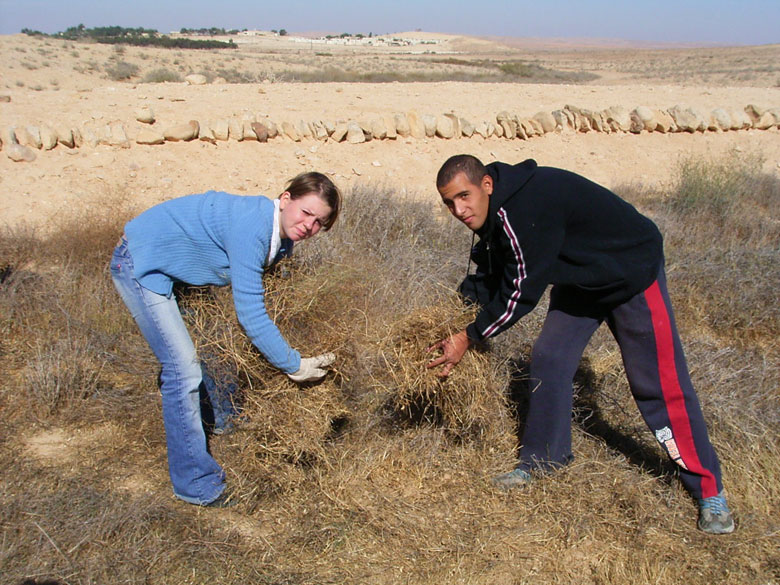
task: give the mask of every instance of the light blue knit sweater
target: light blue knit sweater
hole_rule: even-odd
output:
[[[126,224],[125,232],[134,262],[135,277],[144,288],[170,297],[175,280],[194,285],[231,286],[238,319],[253,343],[272,365],[287,373],[297,371],[300,366],[300,353],[290,347],[266,312],[262,279],[264,266],[268,255],[273,231],[274,203],[264,196],[239,196],[213,191],[202,194],[190,195],[164,202],[149,209]],[[281,249],[274,261],[292,251],[292,241],[283,240]]]

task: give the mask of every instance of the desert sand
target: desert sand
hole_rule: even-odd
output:
[[[130,148],[105,146],[40,150],[33,162],[14,162],[0,152],[0,216],[6,225],[24,221],[40,226],[64,211],[100,205],[116,192],[127,197],[140,209],[173,197],[213,189],[242,194],[278,195],[287,179],[304,170],[326,171],[345,189],[362,182],[378,183],[435,199],[434,174],[448,156],[467,151],[487,161],[515,162],[533,157],[538,163],[572,170],[610,187],[633,182],[661,188],[671,180],[679,160],[692,156],[718,157],[737,151],[762,155],[766,172],[780,174],[780,131],[776,129],[701,133],[583,134],[551,133],[527,140],[475,137],[447,140],[441,138],[378,140],[357,144],[279,137],[268,142],[183,142],[152,146],[138,145],[132,140],[143,125],[134,118],[139,107],[150,106],[156,115],[155,127],[250,114],[277,122],[321,119],[344,120],[415,110],[421,114],[455,113],[474,122],[493,121],[502,109],[528,116],[570,105],[597,110],[619,105],[630,110],[641,105],[664,110],[681,103],[709,111],[715,108],[742,110],[747,104],[780,107],[780,82],[771,64],[780,54],[780,47],[692,49],[573,48],[547,45],[512,47],[497,41],[417,33],[438,43],[424,48],[443,64],[449,59],[526,59],[560,70],[595,72],[599,79],[576,84],[488,83],[477,82],[305,83],[286,81],[285,71],[319,68],[324,58],[329,66],[360,70],[421,66],[420,45],[394,49],[371,47],[320,47],[269,35],[241,40],[238,51],[186,51],[100,45],[15,35],[0,37],[0,93],[11,99],[0,103],[0,127],[64,123],[76,128],[83,124],[121,121],[130,139]],[[143,73],[156,67],[169,67],[184,74],[227,67],[233,72],[262,70],[255,82],[189,85],[185,82],[141,83]],[[111,62],[137,63],[137,77],[122,81],[111,80],[106,72]],[[674,68],[682,64],[699,72],[682,79]]]

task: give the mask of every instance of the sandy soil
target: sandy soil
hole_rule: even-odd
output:
[[[631,62],[631,70],[609,66],[611,74],[584,85],[445,82],[397,83],[276,83],[272,74],[259,83],[188,85],[184,83],[147,83],[111,81],[103,72],[112,59],[141,64],[143,70],[166,65],[185,73],[202,70],[223,55],[89,45],[15,35],[0,37],[0,93],[11,97],[0,105],[0,127],[64,122],[77,128],[86,122],[122,121],[131,140],[142,126],[134,117],[139,106],[151,105],[160,128],[184,122],[253,114],[276,121],[360,119],[414,109],[421,114],[456,113],[474,122],[494,120],[497,112],[507,110],[530,116],[569,104],[596,110],[619,104],[631,110],[638,105],[667,109],[679,103],[703,108],[743,109],[747,104],[780,107],[780,88],[773,70],[754,76],[755,86],[736,80],[731,87],[711,78],[710,83],[663,83],[658,78],[658,59],[665,55],[671,65],[691,54],[623,49],[603,53],[581,51],[580,70],[593,70],[620,61]],[[766,172],[780,173],[780,131],[750,131],[688,134],[550,134],[526,141],[476,137],[456,140],[399,138],[355,145],[280,138],[268,142],[170,143],[156,147],[133,144],[127,149],[105,146],[40,151],[32,163],[16,163],[0,152],[0,216],[4,223],[29,222],[40,225],[63,211],[99,205],[115,192],[125,194],[141,208],[172,197],[214,188],[237,193],[278,194],[286,179],[306,169],[330,173],[344,189],[361,182],[378,182],[428,197],[436,197],[433,180],[439,166],[449,155],[469,151],[486,161],[514,162],[530,157],[543,164],[574,170],[608,186],[637,182],[655,186],[668,183],[681,156],[723,156],[731,151],[756,152],[764,156]],[[316,68],[316,58],[287,42],[274,47],[266,36],[262,46],[244,42],[231,67],[257,67],[258,62]],[[328,48],[332,61],[366,63],[373,67],[394,66],[403,59],[408,67],[419,66],[414,47],[401,51]],[[439,37],[435,50],[463,59],[471,57],[463,48],[516,58],[517,50],[482,39]],[[547,65],[572,70],[578,53],[539,49],[539,61]],[[780,48],[755,48],[756,62],[779,53]],[[644,58],[653,74],[643,81],[633,79]],[[724,63],[732,59],[728,49],[718,49]],[[731,51],[743,57],[748,49],[739,48]]]

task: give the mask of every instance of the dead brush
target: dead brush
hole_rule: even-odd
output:
[[[418,419],[437,422],[460,440],[484,440],[488,442],[498,442],[510,426],[501,365],[491,361],[485,352],[470,350],[446,380],[439,378],[436,369],[429,369],[425,366],[437,354],[427,351],[433,341],[440,340],[464,329],[474,318],[476,310],[465,306],[455,298],[437,305],[420,309],[391,324],[389,333],[376,344],[385,366],[375,378],[375,386],[389,394],[392,407],[401,419],[412,420]]]
[[[490,361],[486,353],[470,352],[445,382],[424,366],[434,356],[426,350],[434,341],[464,328],[475,314],[455,299],[402,314],[387,322],[376,322],[380,313],[370,316],[360,309],[360,299],[367,287],[359,288],[355,272],[343,270],[339,279],[327,268],[314,275],[298,275],[295,269],[287,276],[267,279],[267,306],[283,333],[305,356],[332,350],[338,355],[334,370],[322,382],[299,387],[265,361],[241,329],[234,311],[230,294],[222,290],[199,289],[182,300],[201,356],[206,356],[224,376],[239,380],[241,409],[246,422],[240,426],[241,440],[232,447],[231,466],[243,480],[266,478],[252,485],[264,485],[263,492],[285,490],[303,480],[299,469],[330,463],[330,445],[344,431],[357,429],[363,434],[382,416],[401,425],[432,424],[445,428],[450,437],[465,442],[505,443],[512,429],[511,415],[504,399],[500,365]],[[333,311],[343,304],[344,311]]]

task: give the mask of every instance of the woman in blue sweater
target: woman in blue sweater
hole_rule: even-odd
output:
[[[334,358],[331,353],[305,359],[288,344],[266,312],[262,279],[264,270],[291,253],[293,243],[316,235],[321,229],[328,230],[336,221],[340,207],[340,190],[325,176],[314,171],[296,176],[277,200],[260,196],[239,196],[215,191],[173,199],[152,207],[129,222],[112,256],[110,270],[113,282],[162,367],[160,378],[163,416],[167,442],[169,470],[175,495],[188,503],[218,507],[232,504],[225,488],[225,473],[208,451],[200,407],[200,389],[213,390],[213,385],[204,373],[173,293],[173,284],[231,286],[238,320],[253,343],[269,362],[298,383],[321,379]],[[228,422],[217,398],[210,396],[215,411],[216,433]]]

